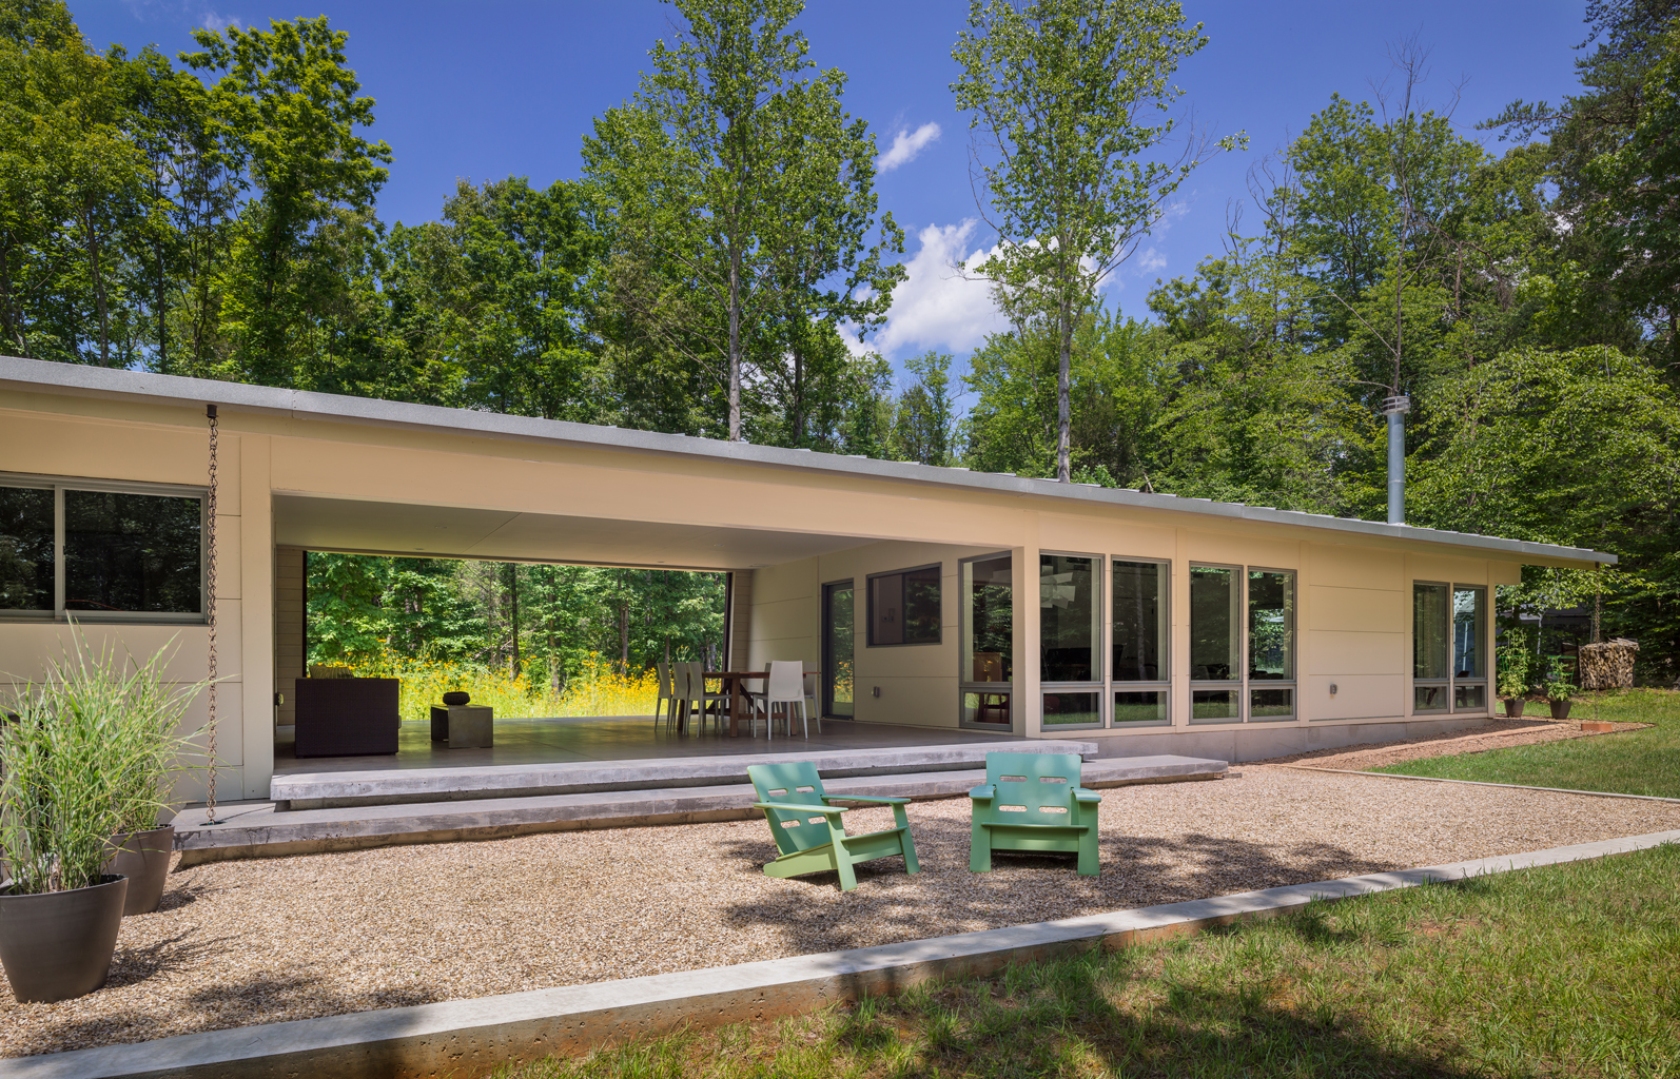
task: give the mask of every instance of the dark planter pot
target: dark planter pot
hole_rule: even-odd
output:
[[[37,894],[0,893],[0,960],[17,1001],[50,1003],[82,996],[100,988],[106,981],[122,918],[128,883],[125,877],[105,876],[99,884],[64,892]]]
[[[1554,700],[1549,701],[1551,717],[1558,720],[1567,719],[1570,713],[1571,701],[1567,700],[1558,701]]]
[[[117,851],[107,863],[104,870],[108,874],[126,876],[129,882],[123,916],[150,914],[158,909],[166,884],[173,843],[173,825],[117,837]]]
[[[1518,718],[1524,715],[1525,702],[1522,698],[1506,698],[1504,702],[1506,718]]]

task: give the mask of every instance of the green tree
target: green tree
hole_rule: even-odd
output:
[[[785,442],[805,441],[816,388],[831,396],[845,382],[821,365],[834,359],[833,325],[844,319],[866,331],[886,309],[899,270],[884,265],[883,254],[901,249],[902,235],[886,215],[876,221],[872,135],[840,107],[844,76],[833,70],[811,77],[805,37],[788,27],[804,6],[797,0],[676,0],[685,23],[672,45],[657,41],[651,53],[653,66],[632,101],[601,116],[584,148],[586,174],[599,184],[613,216],[609,296],[619,311],[617,372],[654,359],[667,395],[655,409],[675,429],[713,426],[715,388],[722,385],[722,428],[731,441],[743,438],[748,395],[743,373],[751,364],[772,375],[754,380],[780,394],[783,417],[772,425]]]
[[[906,361],[906,367],[913,380],[900,394],[896,403],[893,432],[894,457],[931,465],[949,465],[953,461],[956,422],[955,403],[949,376],[950,356],[935,351]]]
[[[321,18],[271,22],[270,30],[195,31],[200,50],[182,57],[191,69],[213,78],[212,105],[252,196],[241,206],[230,255],[220,277],[222,332],[228,344],[213,373],[243,381],[352,392],[379,376],[370,362],[367,319],[376,318],[379,232],[373,213],[374,198],[387,177],[388,145],[366,140],[357,131],[373,123],[373,98],[359,96],[360,84],[346,64],[346,35]]]
[[[1181,92],[1169,82],[1180,63],[1206,44],[1200,25],[1188,26],[1177,0],[1043,0],[1023,5],[1004,0],[972,0],[968,27],[959,37],[953,55],[964,71],[953,86],[959,109],[973,113],[970,125],[989,143],[981,161],[1001,246],[982,268],[1017,321],[1037,317],[1047,320],[1058,352],[1055,475],[1065,483],[1071,479],[1071,355],[1076,327],[1096,301],[1101,282],[1128,257],[1162,212],[1162,205],[1208,153],[1237,146],[1238,137],[1212,142],[1191,138],[1176,162],[1147,158],[1172,137],[1176,122],[1165,114]]]

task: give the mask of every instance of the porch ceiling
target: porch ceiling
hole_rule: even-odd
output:
[[[871,541],[852,536],[719,527],[357,501],[276,494],[274,505],[276,543],[316,550],[415,556],[719,570],[758,568],[855,547]]]

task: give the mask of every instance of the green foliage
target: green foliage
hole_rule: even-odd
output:
[[[1566,702],[1579,691],[1579,687],[1570,681],[1570,671],[1568,661],[1562,656],[1547,657],[1545,678],[1542,684],[1542,688],[1548,700],[1554,702]]]
[[[650,54],[653,65],[632,100],[600,117],[584,147],[585,173],[602,194],[614,243],[605,270],[605,291],[617,313],[611,335],[616,369],[636,367],[638,383],[652,372],[689,399],[662,401],[663,420],[675,428],[809,446],[847,404],[850,358],[837,332],[842,321],[867,331],[883,316],[902,270],[883,259],[902,250],[903,235],[889,215],[876,215],[873,135],[842,108],[845,75],[835,69],[812,75],[805,37],[788,26],[804,7],[800,0],[675,0],[683,22],[672,45],[657,41]]]
[[[1179,64],[1206,45],[1200,25],[1188,26],[1177,0],[1037,0],[1024,6],[1002,0],[971,0],[969,20],[952,53],[963,72],[952,85],[958,108],[967,112],[988,149],[979,157],[1000,243],[980,269],[1018,324],[1043,320],[1057,354],[1055,475],[1065,482],[1071,477],[1071,355],[1076,327],[1096,302],[1100,283],[1133,252],[1140,237],[1161,217],[1162,206],[1208,152],[1235,147],[1240,139],[1225,139],[1215,146],[1192,140],[1175,163],[1150,156],[1172,136],[1176,122],[1166,114],[1181,92],[1169,82]]]
[[[1514,629],[1506,632],[1496,654],[1497,664],[1496,688],[1499,697],[1505,699],[1520,699],[1528,692],[1533,683],[1533,671],[1535,663],[1535,654],[1527,633],[1521,630]]]
[[[0,846],[16,891],[26,894],[71,890],[97,883],[111,851],[112,836],[156,827],[159,812],[168,808],[171,774],[184,743],[178,729],[188,707],[203,685],[167,686],[163,670],[173,649],[166,648],[142,663],[123,663],[112,647],[93,655],[78,630],[72,635],[73,652],[51,663],[45,681],[23,687],[11,707],[18,720],[0,723]]]
[[[642,672],[660,660],[721,660],[724,616],[724,575],[688,572],[392,558],[310,552],[307,557],[308,663],[371,668],[406,660],[460,664],[504,671],[557,693],[597,656],[624,673]]]

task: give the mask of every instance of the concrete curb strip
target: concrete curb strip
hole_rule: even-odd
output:
[[[1009,963],[1194,933],[1200,928],[1295,910],[1316,899],[1338,899],[1641,850],[1680,840],[1678,830],[1536,851],[1236,894],[1220,897],[868,948],[615,981],[177,1036],[148,1042],[0,1061],[0,1079],[212,1079],[295,1079],[299,1077],[462,1077],[483,1074],[505,1063],[566,1054],[691,1026],[708,1027],[789,1015],[864,995],[889,995],[921,981],[988,973]]]
[[[1456,779],[1444,777],[1418,776],[1409,774],[1316,767],[1296,764],[1281,764],[1275,766],[1298,770],[1389,779],[1467,785],[1617,799],[1649,800],[1670,803],[1680,803],[1680,798],[1563,788],[1557,788]]]

